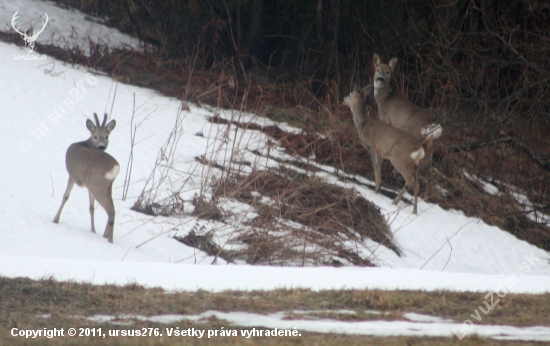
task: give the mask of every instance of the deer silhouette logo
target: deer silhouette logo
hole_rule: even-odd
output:
[[[24,33],[19,30],[20,25],[16,27],[16,22],[19,17],[17,10],[12,17],[12,26],[17,33],[19,33],[25,42],[25,45],[27,53],[32,53],[34,49],[35,43],[39,35],[45,28],[48,22],[49,18],[45,12],[41,17],[46,20],[42,22],[43,26],[40,30],[32,29],[32,34],[28,35],[26,29]]]

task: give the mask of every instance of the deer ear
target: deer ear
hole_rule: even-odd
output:
[[[92,121],[88,119],[86,121],[86,126],[90,132],[91,132],[95,131],[96,127]]]
[[[114,129],[116,125],[116,121],[114,120],[110,121],[106,126],[106,129],[110,132]]]
[[[398,58],[392,58],[389,62],[388,66],[392,69],[390,70],[394,70],[394,69],[398,61]]]
[[[373,57],[373,63],[375,67],[379,65],[380,65],[380,57],[375,53]]]

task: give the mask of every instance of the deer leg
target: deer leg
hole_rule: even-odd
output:
[[[410,185],[409,185],[407,181],[405,184],[398,195],[397,196],[393,201],[392,204],[397,205],[401,200],[404,194],[407,190]]]
[[[407,178],[404,186],[398,195],[391,204],[397,205],[401,200],[404,194],[411,186],[412,184],[414,192],[414,197],[413,214],[417,215],[417,204],[419,189],[419,184],[417,178],[417,169],[412,176],[412,177],[408,179]]]
[[[397,205],[401,200],[404,194],[408,189],[409,187],[415,183],[417,184],[415,177],[417,170],[412,171],[410,168],[407,168],[403,170],[398,170],[405,180],[405,184],[398,195],[396,197],[392,203],[392,204]],[[395,164],[394,167],[396,167]]]
[[[414,193],[414,199],[413,214],[417,215],[417,205],[419,190],[419,185],[417,177],[417,171],[415,171],[414,177],[415,179],[412,185],[413,185]]]
[[[377,154],[375,149],[373,148],[368,148],[369,153],[371,158],[373,168],[375,177],[375,188],[374,193],[378,193],[381,187],[381,165],[382,161],[381,156]]]
[[[425,150],[425,154],[426,161],[428,168],[428,172],[430,175],[433,169],[432,166],[432,160],[434,149],[433,139],[426,143]]]
[[[426,186],[424,194],[424,198],[426,198],[428,192],[431,187],[432,173],[433,175],[432,160],[434,148],[433,139],[432,137],[428,142],[425,143],[424,148],[425,152],[425,156],[424,161],[425,159],[426,173]]]
[[[102,193],[95,196],[98,202],[103,208],[107,212],[108,218],[107,224],[103,236],[105,238],[107,238],[110,243],[113,243],[113,236],[115,213],[114,203],[113,202],[111,193],[112,191],[112,181],[105,192]]]
[[[380,191],[381,187],[381,182],[382,184],[381,178],[381,174],[382,158],[380,155],[376,154],[376,159],[375,174],[375,178],[377,186],[377,191]]]
[[[91,192],[89,192],[89,210],[91,218],[91,229],[92,233],[97,233],[95,232],[94,215],[94,206],[95,200]]]
[[[70,176],[69,178],[66,190],[63,197],[62,202],[58,211],[54,218],[53,222],[56,223],[58,223],[63,208],[68,199],[72,189],[74,186],[74,181]]]

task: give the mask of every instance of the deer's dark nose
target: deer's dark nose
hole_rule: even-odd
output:
[[[103,150],[107,149],[106,148],[106,146],[98,146],[98,149]]]

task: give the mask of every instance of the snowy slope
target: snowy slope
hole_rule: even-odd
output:
[[[217,134],[224,132],[205,120],[210,111],[192,106],[189,112],[182,111],[180,100],[163,97],[152,91],[118,83],[112,114],[117,121],[108,151],[120,161],[122,168],[113,188],[117,213],[114,245],[109,244],[99,235],[89,233],[89,215],[87,211],[87,192],[81,188],[74,190],[58,224],[50,222],[59,205],[66,185],[67,175],[64,165],[64,153],[69,144],[88,137],[84,119],[96,112],[110,111],[116,82],[106,77],[87,75],[85,70],[74,69],[58,62],[20,61],[11,59],[21,48],[1,43],[2,64],[0,72],[4,77],[0,83],[3,91],[2,114],[8,121],[4,124],[5,134],[0,137],[0,143],[5,150],[0,154],[5,164],[0,179],[11,182],[0,193],[5,206],[2,210],[4,220],[0,227],[0,253],[4,256],[37,256],[61,259],[138,262],[166,262],[211,264],[212,260],[199,252],[181,244],[171,238],[177,232],[184,237],[197,221],[193,218],[153,218],[130,210],[152,169],[159,151],[178,117],[185,129],[180,137],[174,163],[186,178],[198,167],[194,157],[207,153],[208,133]],[[550,272],[545,260],[545,252],[479,220],[465,217],[461,212],[443,210],[435,205],[419,202],[419,216],[413,216],[409,206],[399,211],[388,199],[360,186],[354,186],[367,198],[378,204],[390,221],[395,239],[406,255],[400,258],[378,244],[364,244],[364,251],[373,251],[375,260],[383,267],[419,269],[427,262],[423,269],[463,273],[546,275]],[[136,109],[133,123],[137,124],[131,185],[126,202],[121,201],[122,187],[130,150],[130,126],[135,95]],[[263,140],[260,133],[252,132],[242,144],[257,149]],[[190,199],[200,186],[200,178],[181,195]],[[106,221],[106,215],[98,207],[96,217],[99,233]],[[526,259],[532,257],[528,273],[519,267]],[[338,183],[334,177],[325,172],[325,179]],[[196,132],[203,132],[205,137],[197,136]],[[232,115],[227,112],[221,112],[228,117]]]

